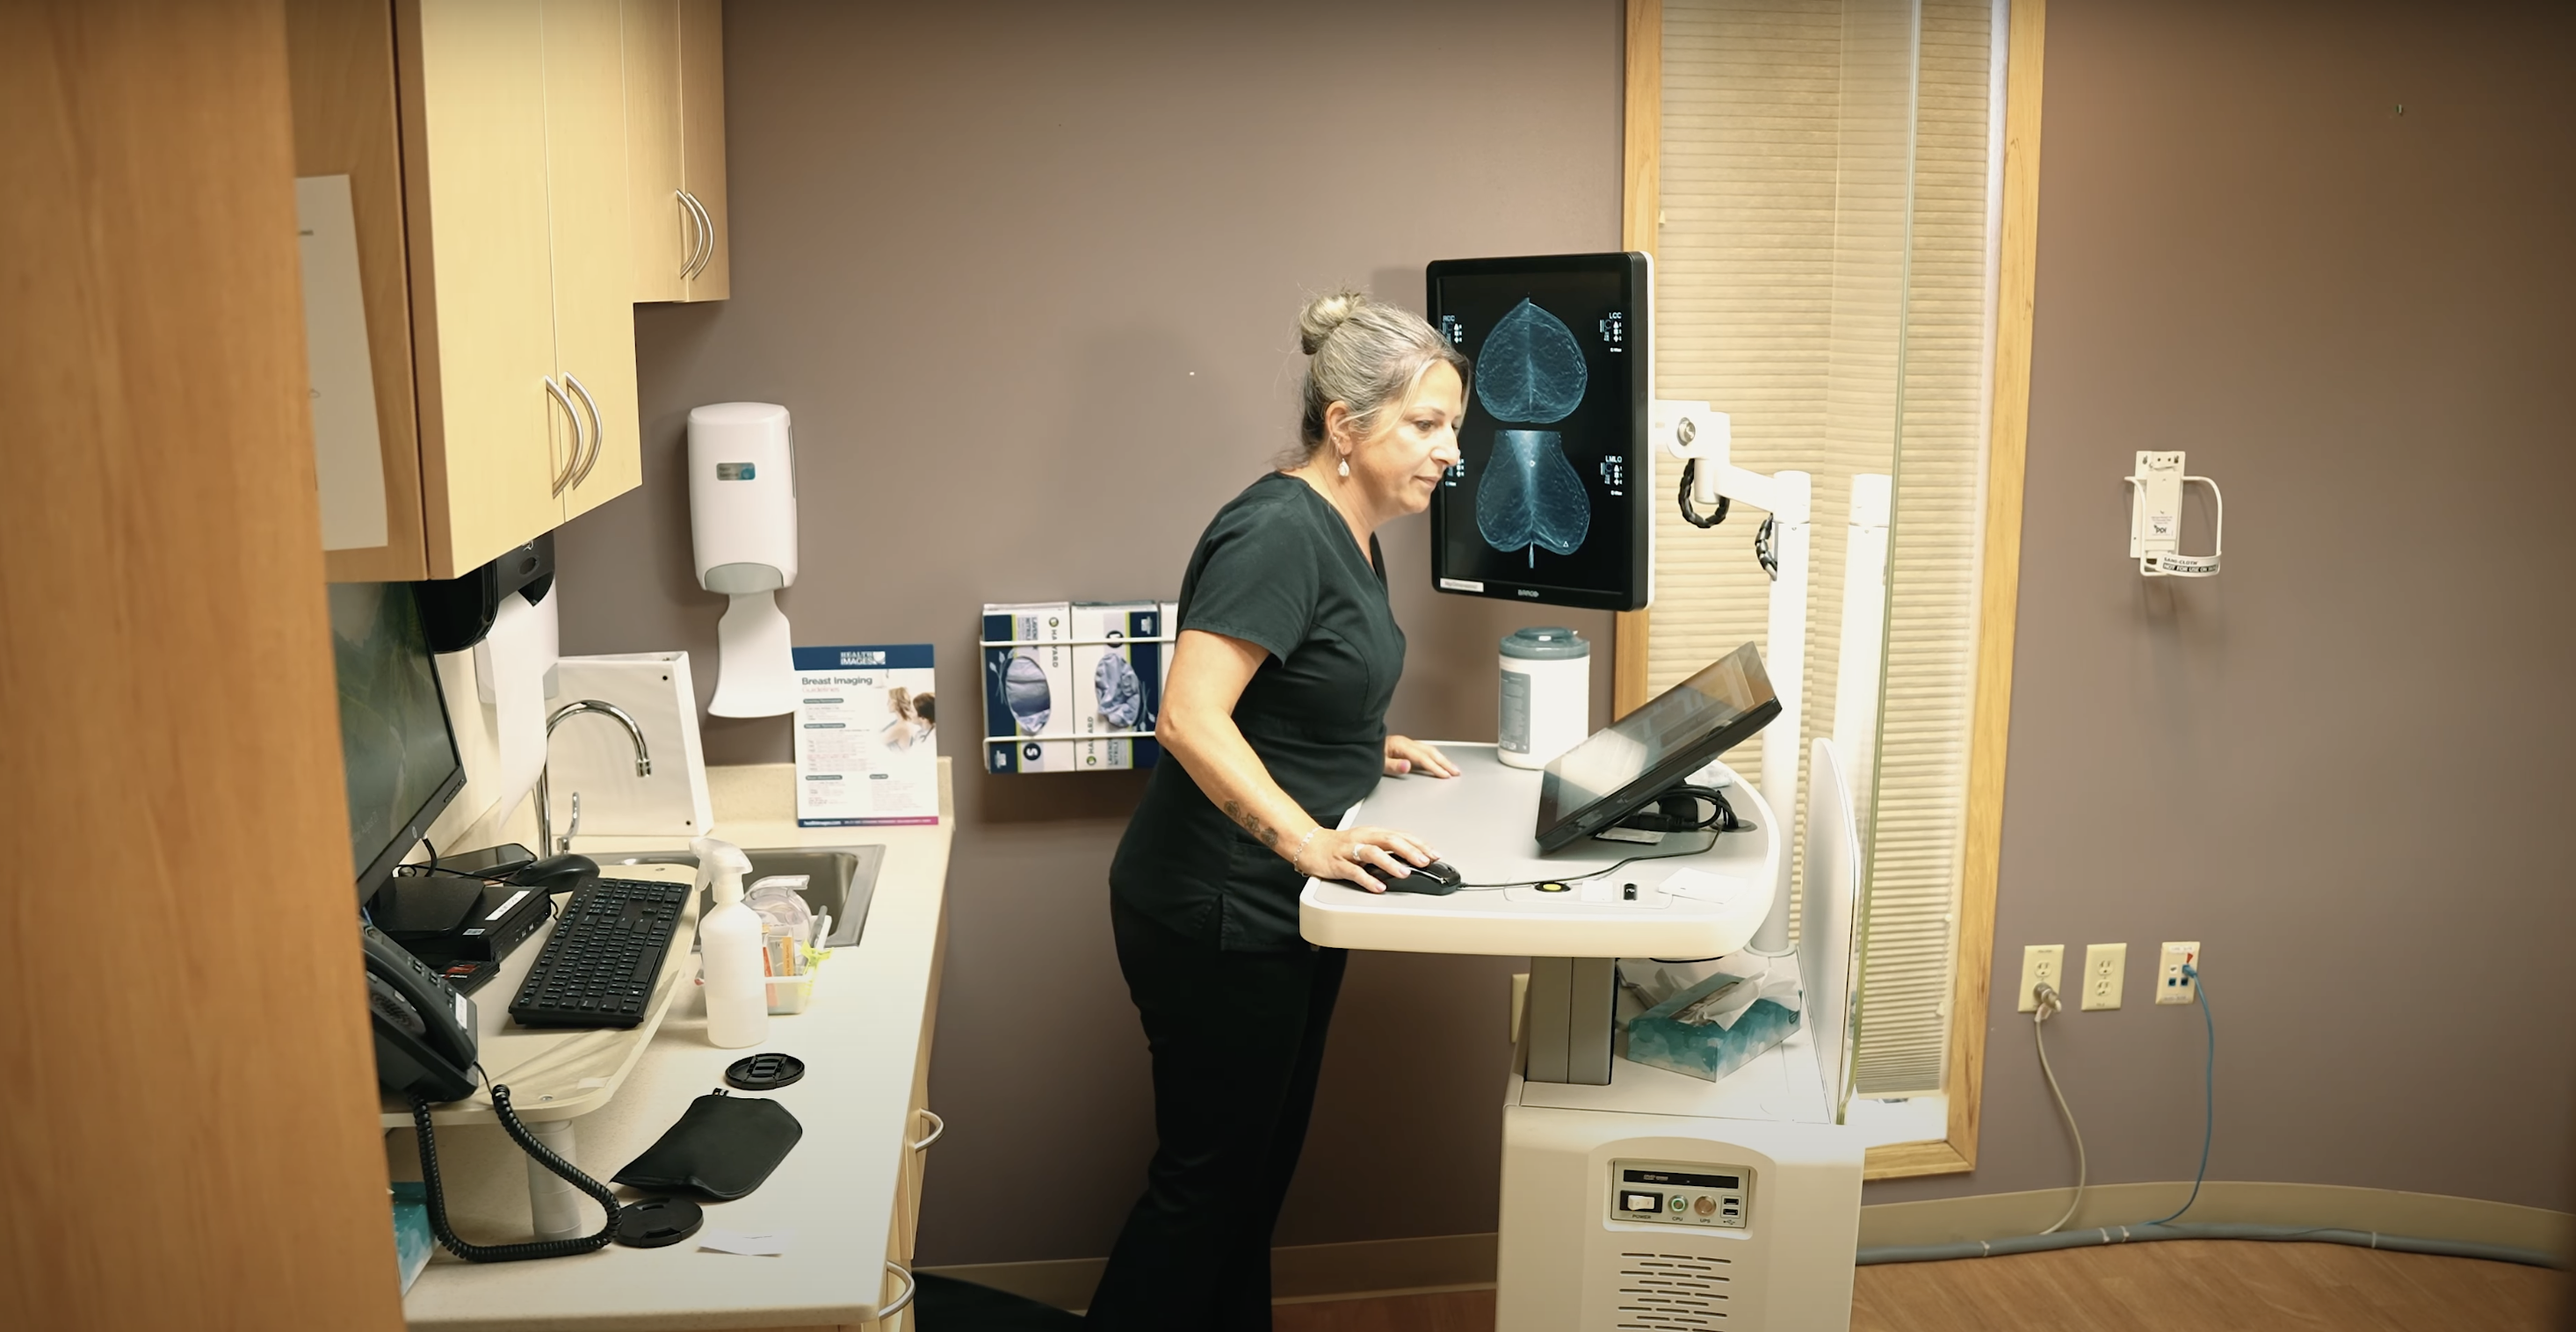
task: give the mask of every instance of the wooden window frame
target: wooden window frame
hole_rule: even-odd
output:
[[[2035,280],[2045,0],[2011,0],[2008,15],[2005,119],[1991,428],[1988,451],[1965,836],[1946,1071],[1947,1119],[1944,1139],[1873,1147],[1867,1152],[1865,1179],[1886,1179],[1971,1171],[1977,1159],[2015,639]],[[1625,249],[1653,252],[1660,223],[1661,0],[1627,0],[1622,229]],[[1623,715],[1646,701],[1648,610],[1621,614],[1616,623],[1614,711]]]

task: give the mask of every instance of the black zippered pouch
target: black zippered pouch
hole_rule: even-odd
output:
[[[776,1100],[735,1096],[721,1089],[695,1099],[681,1118],[641,1155],[613,1176],[615,1182],[642,1190],[684,1191],[721,1202],[741,1198],[758,1188],[802,1137],[801,1124]]]

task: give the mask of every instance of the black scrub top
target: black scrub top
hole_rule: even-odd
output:
[[[1304,480],[1274,472],[1260,478],[1218,512],[1198,542],[1181,585],[1178,630],[1203,630],[1256,644],[1269,654],[1242,692],[1231,717],[1274,781],[1318,823],[1329,829],[1373,789],[1383,770],[1386,711],[1402,669],[1406,640],[1391,615],[1381,553],[1373,536],[1364,556],[1341,515]],[[1300,949],[1297,897],[1303,881],[1284,856],[1262,845],[1214,805],[1180,763],[1168,757],[1155,769],[1112,863],[1112,897],[1193,939],[1230,952]]]

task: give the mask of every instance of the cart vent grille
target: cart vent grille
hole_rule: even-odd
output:
[[[1625,1252],[1617,1327],[1622,1332],[1686,1332],[1691,1329],[1720,1329],[1727,1326],[1731,1260],[1670,1254]]]

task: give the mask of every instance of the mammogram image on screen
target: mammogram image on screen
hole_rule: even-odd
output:
[[[1570,329],[1557,317],[1524,297],[1486,338],[1476,359],[1475,388],[1487,411],[1501,421],[1529,424],[1551,424],[1562,420],[1580,405],[1589,379],[1583,354]]]
[[[1466,417],[1458,436],[1460,454],[1434,500],[1435,576],[1446,589],[1530,599],[1560,593],[1625,606],[1635,597],[1643,577],[1634,475],[1634,398],[1644,367],[1629,346],[1631,276],[1614,256],[1568,256],[1562,269],[1545,260],[1507,260],[1490,273],[1434,264],[1431,299],[1434,322],[1472,364]]]
[[[1499,551],[1516,552],[1534,546],[1568,556],[1581,546],[1590,526],[1590,500],[1580,479],[1563,452],[1561,435],[1553,431],[1499,430],[1478,491],[1476,511],[1479,531],[1487,543]]]
[[[1498,551],[1515,552],[1537,547],[1568,556],[1581,546],[1590,524],[1590,499],[1565,453],[1560,432],[1525,429],[1499,429],[1476,495],[1477,530]],[[1476,390],[1487,411],[1501,421],[1546,425],[1561,421],[1581,405],[1588,378],[1582,351],[1564,322],[1524,297],[1487,337],[1475,364]]]

